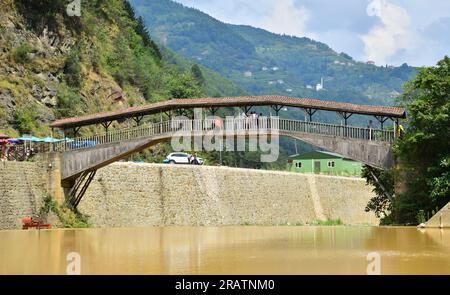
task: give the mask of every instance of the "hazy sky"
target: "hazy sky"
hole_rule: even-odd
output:
[[[380,65],[388,64],[399,65],[405,62],[413,66],[433,65],[445,55],[450,55],[450,0],[293,0],[175,0],[189,7],[194,7],[224,22],[236,24],[246,24],[265,29],[272,32],[300,36],[305,36],[326,43],[338,52],[342,51],[349,54],[359,61],[373,60]]]

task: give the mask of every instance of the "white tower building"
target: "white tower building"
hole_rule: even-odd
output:
[[[324,89],[324,81],[322,77],[321,79],[321,83],[316,85],[316,91],[320,91]]]

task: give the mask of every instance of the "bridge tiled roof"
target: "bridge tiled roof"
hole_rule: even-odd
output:
[[[52,123],[50,127],[65,129],[107,122],[146,115],[156,114],[156,113],[179,109],[229,107],[252,106],[277,105],[282,106],[304,108],[319,110],[343,112],[355,114],[378,116],[397,118],[406,118],[406,113],[405,109],[397,107],[366,105],[361,105],[341,102],[322,100],[307,98],[295,98],[283,96],[243,96],[240,97],[206,98],[184,99],[175,99],[113,111],[99,113],[77,117],[61,119]]]

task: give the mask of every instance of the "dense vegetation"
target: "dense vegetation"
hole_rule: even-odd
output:
[[[69,17],[66,13],[67,0],[7,0],[3,5],[1,15],[3,20],[12,19],[23,30],[18,31],[8,27],[6,22],[1,24],[0,48],[2,53],[0,71],[1,95],[5,95],[8,99],[0,102],[0,129],[13,135],[29,132],[38,135],[48,135],[48,122],[56,118],[108,110],[121,107],[163,100],[174,97],[179,98],[243,94],[242,90],[210,69],[197,66],[197,72],[192,72],[193,64],[164,48],[160,48],[154,43],[141,18],[136,16],[134,10],[128,1],[120,0],[107,1],[101,0],[83,1],[81,17]],[[56,105],[50,105],[39,98],[33,92],[36,88],[55,96]],[[123,101],[108,101],[109,94],[114,91],[122,93]],[[7,116],[8,102],[13,110],[13,116]],[[36,73],[41,77],[53,76],[52,81],[37,77]],[[199,74],[204,76],[204,81],[198,81]],[[42,98],[49,94],[43,93]]]
[[[388,171],[376,171],[375,176],[382,184],[383,188],[366,169],[365,173],[369,183],[375,184],[377,195],[366,208],[384,216],[383,223],[413,224],[423,222],[450,201],[450,58],[446,57],[435,66],[422,69],[416,78],[407,83],[404,94],[400,97],[401,103],[408,109],[408,127],[404,138],[398,141],[395,147],[395,152],[399,160],[398,168]],[[394,186],[395,179],[397,193],[393,198]]]
[[[309,39],[273,34],[261,29],[245,26],[227,25],[197,10],[188,8],[169,0],[154,1],[132,0],[131,2],[139,15],[144,18],[145,23],[156,40],[180,54],[199,63],[215,70],[240,86],[250,94],[275,94],[304,97],[312,97],[368,104],[392,104],[394,99],[401,91],[402,84],[417,74],[415,69],[406,65],[399,67],[380,67],[355,61],[345,53],[337,53],[326,45]],[[318,92],[311,88],[321,81],[322,76],[325,81],[325,90]]]
[[[247,93],[238,86],[211,69],[188,60],[179,54],[165,47],[162,47],[162,52],[164,60],[171,64],[176,65],[179,69],[181,71],[185,72],[190,71],[193,76],[201,86],[202,89],[205,94],[210,97],[237,96],[246,95]]]
[[[0,130],[16,137],[26,132],[39,136],[48,136],[50,132],[47,124],[53,119],[115,109],[173,98],[244,95],[245,92],[213,70],[187,60],[180,55],[164,47],[155,44],[141,18],[137,16],[128,1],[120,0],[107,1],[101,0],[82,2],[81,17],[71,17],[66,14],[67,0],[41,0],[37,1],[25,0],[8,0],[2,13],[3,19],[13,19],[22,30],[17,31],[7,27],[7,23],[2,23],[1,49],[8,54],[0,56],[6,68],[0,67],[1,95],[6,96],[0,100]],[[222,163],[230,166],[255,167],[261,166],[255,159],[260,156],[243,153],[224,153]],[[141,159],[160,161],[164,155],[171,151],[169,144],[163,144],[156,148],[132,157],[133,161]],[[211,165],[218,163],[220,158],[218,153],[203,155]],[[95,126],[81,130],[83,135],[98,132]],[[121,99],[111,100],[108,95],[115,92],[121,93]],[[5,109],[13,109],[13,116],[8,117]],[[53,96],[56,102],[53,106],[47,96]],[[17,68],[11,76],[6,73],[12,68]],[[118,122],[113,127],[120,127]]]

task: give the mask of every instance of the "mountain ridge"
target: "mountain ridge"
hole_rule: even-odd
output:
[[[400,67],[381,67],[356,61],[347,54],[335,52],[330,46],[306,37],[297,37],[272,33],[266,30],[245,25],[226,24],[200,11],[169,0],[154,1],[132,0],[131,2],[137,13],[141,16],[155,40],[187,58],[212,69],[229,79],[250,94],[274,94],[335,100],[362,103],[390,105],[395,103],[395,99],[402,90],[402,85],[416,74],[416,69],[405,64]],[[323,91],[316,91],[315,87],[323,78],[325,83]]]

